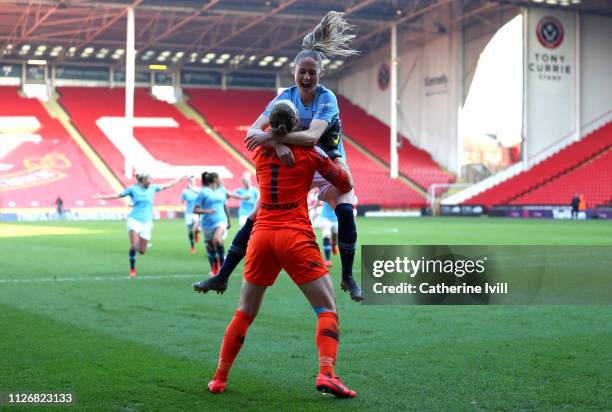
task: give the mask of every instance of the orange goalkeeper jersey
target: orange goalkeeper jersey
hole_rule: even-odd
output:
[[[320,149],[295,146],[291,148],[296,161],[292,168],[284,167],[273,148],[258,148],[254,157],[257,177],[260,191],[260,207],[256,219],[255,228],[279,229],[286,228],[312,230],[307,207],[307,194],[311,186],[315,171],[319,172],[323,177],[343,192],[348,192],[353,188],[349,177],[343,169],[332,162],[330,158]]]

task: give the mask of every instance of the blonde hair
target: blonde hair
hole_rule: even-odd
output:
[[[345,20],[343,12],[329,11],[315,28],[303,38],[302,45],[302,50],[296,56],[294,60],[294,66],[306,58],[313,58],[321,66],[324,59],[335,56],[351,56],[359,53],[358,51],[351,48],[350,44],[355,35],[348,33],[355,28]]]

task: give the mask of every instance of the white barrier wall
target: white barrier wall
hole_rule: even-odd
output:
[[[582,135],[587,134],[607,122],[612,121],[612,19],[593,15],[581,15],[580,24],[580,51],[581,61],[580,68],[581,80],[580,84],[581,94],[581,115]]]
[[[428,151],[436,161],[452,170],[457,169],[457,115],[459,104],[458,82],[460,78],[459,67],[459,45],[460,37],[458,33],[439,35],[423,47],[399,53],[400,63],[398,77],[398,99],[399,103],[398,130],[400,134],[407,136],[414,145]],[[377,61],[373,61],[370,66],[343,77],[338,84],[340,93],[386,124],[390,123],[390,88],[381,89],[378,81],[379,73],[385,65],[389,65],[389,58],[386,56]]]

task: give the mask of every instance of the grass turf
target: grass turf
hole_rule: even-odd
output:
[[[240,266],[225,295],[196,295],[189,286],[209,269],[201,246],[197,255],[189,254],[186,234],[181,221],[162,221],[155,224],[152,250],[138,260],[139,278],[127,279],[127,239],[122,222],[19,224],[23,226],[65,227],[86,230],[80,234],[0,237],[0,366],[0,391],[74,391],[78,410],[393,410],[610,410],[612,406],[612,306],[494,306],[488,307],[362,306],[349,301],[343,293],[337,296],[341,322],[341,341],[337,372],[360,395],[355,400],[336,400],[318,395],[314,387],[317,357],[314,342],[315,317],[304,298],[285,275],[270,290],[233,369],[225,395],[208,395],[205,385],[213,374],[222,335],[238,301]],[[360,219],[358,223],[361,244],[543,244],[612,245],[612,224],[602,221],[564,222],[556,220],[438,219]],[[331,270],[336,286],[339,282],[339,260]],[[52,281],[53,277],[77,280]]]

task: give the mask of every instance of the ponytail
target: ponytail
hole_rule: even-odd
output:
[[[294,60],[294,65],[296,65],[302,60],[309,57],[314,59],[317,63],[321,64],[324,59],[336,56],[351,56],[359,53],[358,51],[351,48],[350,44],[355,35],[348,33],[355,28],[347,22],[343,17],[344,13],[333,11],[329,11],[315,28],[303,38],[302,45],[302,50],[296,56]]]

